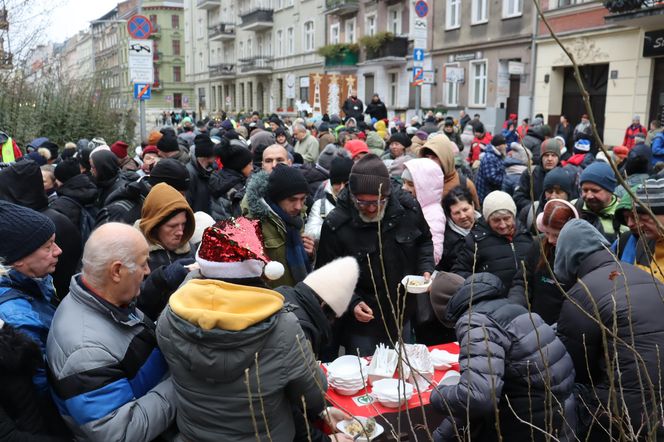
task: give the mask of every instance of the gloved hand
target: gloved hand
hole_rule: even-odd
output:
[[[180,285],[187,275],[189,271],[185,266],[191,264],[196,261],[192,258],[183,258],[185,259],[180,259],[166,266],[164,266],[163,271],[164,278],[169,287],[176,287]]]

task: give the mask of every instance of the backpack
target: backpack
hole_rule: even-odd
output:
[[[78,207],[80,211],[79,222],[79,230],[82,240],[83,247],[97,224],[96,220],[99,210],[93,206],[84,206],[74,199],[66,196],[62,196],[59,198],[63,198],[71,202]]]

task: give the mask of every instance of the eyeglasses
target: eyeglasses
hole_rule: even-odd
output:
[[[381,206],[381,207],[386,205],[388,200],[389,199],[385,198],[379,200],[371,201],[363,201],[359,200],[355,197],[352,198],[352,199],[355,205],[360,208],[366,208],[374,206]]]

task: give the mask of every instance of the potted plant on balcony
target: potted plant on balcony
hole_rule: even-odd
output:
[[[641,8],[644,3],[643,0],[606,0],[602,3],[607,9],[611,13],[621,13],[636,10]]]
[[[328,66],[343,65],[353,65],[357,64],[359,51],[359,44],[350,43],[338,43],[336,44],[330,44],[318,48],[317,53],[325,58],[325,64]]]
[[[388,43],[394,40],[395,36],[390,32],[378,32],[377,34],[364,36],[360,38],[360,44],[366,49],[368,58],[375,58],[383,47]]]

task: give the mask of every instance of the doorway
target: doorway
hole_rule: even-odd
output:
[[[375,82],[375,78],[373,74],[365,74],[364,79],[365,77],[365,92],[364,101],[365,105],[367,105],[371,102],[374,92]]]
[[[608,81],[609,64],[599,64],[597,65],[587,65],[579,67],[583,83],[589,95],[590,103],[594,116],[599,136],[603,141],[603,134],[605,123],[605,112]],[[571,67],[566,67],[564,73],[564,81],[562,107],[562,114],[567,116],[571,124],[575,126],[579,123],[583,114],[587,113],[585,107],[582,95],[574,76],[574,69]]]
[[[657,120],[664,126],[664,58],[658,58],[654,60],[654,69],[650,107],[649,117],[647,123],[649,126],[650,121]]]
[[[519,101],[520,87],[520,75],[510,75],[509,82],[509,95],[506,102],[506,115],[516,114],[518,116]],[[514,124],[518,125],[518,119]]]
[[[263,83],[258,81],[257,86],[257,106],[255,110],[257,110],[262,113],[265,112],[264,101],[264,90]]]

